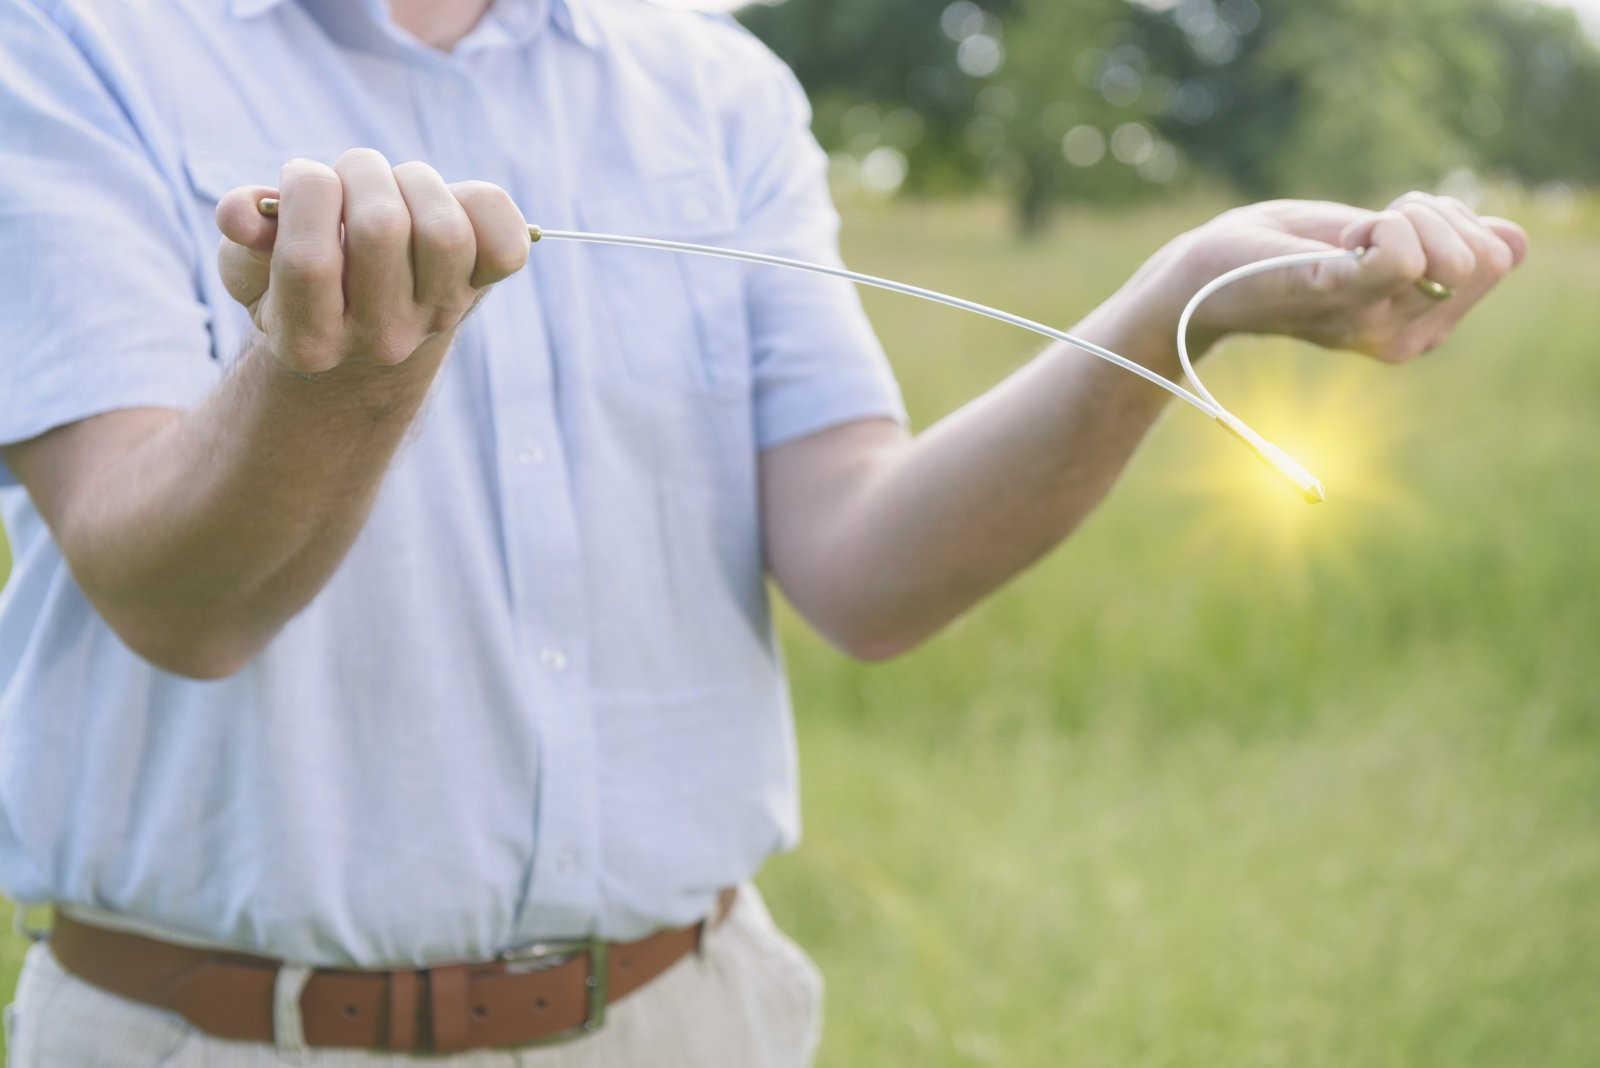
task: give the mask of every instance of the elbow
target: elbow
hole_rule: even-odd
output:
[[[872,664],[885,663],[895,659],[909,652],[920,643],[913,641],[902,641],[889,638],[853,642],[838,646],[846,655],[859,662]]]
[[[113,622],[112,627],[124,644],[136,655],[161,671],[193,681],[219,681],[236,675],[248,665],[260,650],[261,643],[225,627],[194,628],[145,623],[135,624]]]
[[[908,653],[919,646],[927,635],[880,627],[831,627],[823,632],[834,647],[849,658],[864,663],[885,663]]]
[[[203,640],[181,647],[171,642],[133,642],[124,637],[124,641],[139,656],[155,667],[165,672],[194,681],[219,681],[236,675],[253,660],[253,650],[246,650],[240,645],[210,640]]]

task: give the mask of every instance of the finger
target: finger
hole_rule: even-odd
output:
[[[450,189],[469,217],[475,233],[477,257],[470,284],[480,288],[491,285],[521,270],[527,259],[530,243],[526,221],[507,193],[503,189],[486,182],[469,181],[452,185]]]
[[[1399,202],[1397,209],[1411,221],[1421,239],[1427,262],[1427,277],[1454,288],[1462,286],[1472,281],[1478,266],[1477,254],[1451,219],[1432,203],[1419,199],[1410,199]]]
[[[344,191],[335,171],[316,161],[295,159],[286,164],[280,173],[277,231],[271,263],[274,316],[269,328],[281,334],[279,356],[300,370],[323,371],[337,363],[338,353],[331,343],[339,331],[345,305],[341,284],[343,257],[338,236]]]
[[[334,165],[344,187],[345,283],[348,316],[379,345],[372,356],[382,362],[398,362],[410,354],[384,350],[382,333],[401,319],[402,306],[410,306],[414,287],[410,266],[411,218],[388,161],[375,150],[358,148],[344,152]]]
[[[1511,248],[1463,202],[1453,197],[1442,196],[1435,199],[1434,205],[1454,226],[1465,242],[1473,249],[1480,271],[1487,273],[1489,282],[1499,281],[1515,264]]]
[[[1530,246],[1526,232],[1521,226],[1510,220],[1492,216],[1482,216],[1479,220],[1504,241],[1511,250],[1513,258],[1513,266],[1520,266],[1527,258]]]
[[[217,206],[215,216],[218,227],[224,236],[234,243],[259,252],[271,252],[278,225],[276,218],[263,215],[257,206],[263,197],[278,197],[278,190],[264,186],[242,186],[231,190],[222,197]]]
[[[1330,245],[1339,245],[1342,234],[1348,227],[1371,220],[1377,212],[1331,201],[1280,200],[1260,205],[1272,219],[1291,233]]]
[[[394,176],[412,220],[412,259],[417,303],[437,309],[456,318],[470,305],[473,296],[470,283],[476,260],[476,238],[472,223],[466,212],[440,176],[432,167],[420,162],[408,162],[394,168]]]
[[[1414,284],[1426,276],[1428,262],[1421,239],[1409,218],[1396,210],[1387,210],[1348,228],[1341,236],[1341,244],[1347,248],[1364,248],[1368,250],[1361,259],[1355,276],[1358,287],[1372,293],[1390,292]]]

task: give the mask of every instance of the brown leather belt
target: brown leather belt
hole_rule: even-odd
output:
[[[637,990],[697,948],[705,929],[718,925],[732,908],[736,890],[722,890],[713,916],[690,927],[663,930],[631,943],[584,941],[537,944],[487,963],[446,965],[416,970],[369,971],[314,969],[299,1000],[304,1038],[308,1046],[444,1052],[531,1044],[580,1035],[601,1026],[606,1006]],[[274,990],[280,962],[247,954],[191,948],[84,923],[58,911],[48,942],[64,969],[113,994],[177,1013],[200,1031],[219,1038],[260,1043],[274,1042]]]

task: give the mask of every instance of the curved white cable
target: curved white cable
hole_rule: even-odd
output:
[[[1197,376],[1188,352],[1187,333],[1192,316],[1211,295],[1238,281],[1273,270],[1360,256],[1360,251],[1339,250],[1286,255],[1249,264],[1224,274],[1203,287],[1190,300],[1180,318],[1176,340],[1180,361],[1193,393],[1157,373],[1102,346],[1038,322],[973,301],[918,286],[839,267],[744,250],[663,239],[593,232],[550,229],[529,225],[530,238],[536,242],[547,239],[636,247],[757,263],[837,277],[860,284],[908,295],[994,319],[1087,351],[1171,393],[1218,422],[1296,485],[1306,500],[1315,504],[1326,498],[1320,481],[1279,447],[1270,443],[1217,401]]]
[[[1248,278],[1275,270],[1341,260],[1360,260],[1365,250],[1336,249],[1279,256],[1244,265],[1223,274],[1200,289],[1190,300],[1180,318],[1177,330],[1177,349],[1184,374],[1196,393],[1215,408],[1217,421],[1252,449],[1263,460],[1293,482],[1309,503],[1320,503],[1326,499],[1324,487],[1314,475],[1285,451],[1265,439],[1218,402],[1200,379],[1192,363],[1188,348],[1189,325],[1194,315],[1207,299],[1226,287]]]
[[[1355,260],[1361,258],[1362,250],[1335,250],[1288,254],[1247,264],[1221,275],[1203,287],[1192,297],[1181,316],[1177,331],[1177,345],[1181,366],[1194,391],[1220,412],[1225,411],[1201,381],[1192,364],[1188,349],[1188,334],[1190,321],[1201,305],[1217,292],[1239,281],[1278,269],[1346,259]]]
[[[979,303],[921,287],[847,269],[767,254],[722,247],[660,239],[581,231],[559,230],[529,227],[536,239],[555,239],[646,248],[695,254],[764,264],[843,278],[860,284],[908,295],[995,319],[1083,349],[1164,389],[1215,419],[1222,413],[1213,400],[1204,400],[1163,376],[1106,348],[1035,321]]]

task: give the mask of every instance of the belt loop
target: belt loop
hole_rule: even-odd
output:
[[[468,965],[458,964],[427,969],[430,1052],[436,1053],[465,1051],[469,1046]]]
[[[419,1049],[418,1021],[420,1005],[420,980],[418,971],[397,970],[390,973],[388,978],[387,1035],[389,1050],[410,1052]]]
[[[300,1003],[300,997],[314,969],[306,965],[285,963],[280,965],[275,976],[273,1016],[274,1042],[279,1053],[291,1063],[303,1063],[308,1050],[304,1032]]]

